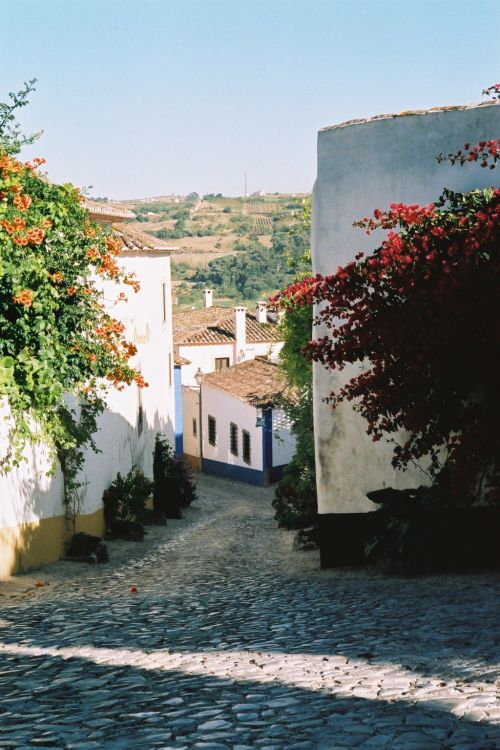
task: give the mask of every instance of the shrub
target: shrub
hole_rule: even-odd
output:
[[[120,473],[103,494],[104,513],[107,527],[112,527],[115,523],[141,522],[145,520],[146,512],[145,506],[146,500],[153,490],[154,485],[138,468],[134,467],[124,478]]]
[[[196,490],[190,467],[180,458],[176,456],[172,447],[166,438],[158,434],[156,438],[153,456],[153,465],[154,487],[153,504],[155,512],[164,514],[168,518],[180,518],[182,514],[182,508],[189,506],[196,497]]]
[[[280,527],[288,529],[298,529],[308,527],[317,524],[317,506],[315,473],[309,466],[301,464],[295,455],[291,462],[284,470],[284,476],[277,487],[272,504],[275,511],[274,517]]]

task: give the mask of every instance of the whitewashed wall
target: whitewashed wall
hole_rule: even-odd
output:
[[[500,134],[500,105],[487,103],[468,107],[384,116],[367,121],[356,121],[320,131],[318,139],[318,169],[313,198],[312,244],[314,273],[329,274],[352,259],[358,251],[372,248],[380,243],[381,235],[376,233],[369,238],[360,230],[352,227],[354,221],[394,202],[427,203],[437,199],[445,186],[459,191],[500,184],[500,170],[491,171],[469,163],[464,166],[438,165],[436,154],[458,151],[464,143],[497,138]],[[345,403],[334,412],[322,401],[342,381],[321,366],[314,366],[314,408],[319,510],[321,514],[336,512],[342,513],[368,511],[376,508],[365,496],[365,492],[388,486],[400,487],[417,486],[426,478],[419,470],[395,473],[390,464],[392,452],[388,444],[372,442],[366,434],[366,423]],[[345,368],[342,380],[350,377],[355,370]]]
[[[291,423],[282,409],[273,409],[272,414],[272,444],[273,466],[282,466],[288,464],[292,458],[295,452],[296,441],[295,436],[291,434]]]
[[[262,428],[256,426],[257,412],[255,408],[223,391],[204,383],[202,387],[203,437],[203,458],[222,462],[232,465],[262,471],[263,465]],[[248,431],[251,437],[251,464],[244,463],[242,456],[242,429]],[[239,456],[234,456],[230,450],[230,425],[231,421],[238,426],[238,434]],[[217,422],[217,446],[211,446],[208,441],[208,415],[213,416]]]
[[[194,377],[199,367],[203,373],[215,372],[215,360],[218,358],[228,358],[230,366],[234,364],[234,344],[210,344],[196,346],[178,345],[178,352],[180,356],[188,360],[191,364],[182,366],[182,384],[188,386],[194,386],[196,382]],[[245,355],[244,359],[253,359],[258,356],[269,356],[274,359],[277,357],[283,345],[283,342],[273,343],[265,342],[259,343],[249,342],[244,349]]]
[[[106,301],[111,314],[125,323],[128,338],[136,344],[139,353],[132,363],[139,366],[149,387],[142,390],[143,428],[140,436],[138,430],[139,391],[135,384],[121,392],[111,389],[107,400],[108,408],[99,419],[100,430],[95,439],[102,453],[87,452],[83,479],[87,484],[82,493],[81,514],[90,515],[102,509],[102,493],[118,472],[127,473],[135,463],[148,475],[152,476],[152,456],[155,434],[161,432],[174,442],[174,401],[170,272],[170,260],[168,256],[154,257],[120,257],[120,263],[129,271],[135,272],[141,283],[141,291],[136,295],[127,288],[129,303],[111,304],[117,295],[117,286],[105,284]],[[22,542],[16,536],[21,528],[64,515],[62,475],[58,467],[53,477],[46,475],[50,465],[47,449],[43,446],[28,446],[25,451],[27,460],[9,474],[0,474],[0,545],[4,555],[11,554],[7,548],[10,537],[18,547]],[[162,283],[165,283],[167,320],[163,321]],[[41,543],[50,556],[51,544]],[[0,576],[8,571],[7,562],[0,570]],[[22,551],[29,558],[29,549]],[[5,447],[5,436],[0,451]]]
[[[128,303],[119,303],[110,310],[111,314],[123,322],[126,327],[126,337],[136,345],[139,353],[131,361],[132,365],[138,367],[149,386],[140,390],[133,384],[121,392],[111,389],[107,400],[108,408],[99,419],[100,430],[96,442],[102,453],[88,452],[84,473],[91,478],[85,494],[86,512],[91,512],[100,507],[103,491],[115,477],[117,472],[127,473],[133,465],[137,465],[152,478],[152,456],[154,448],[155,435],[159,432],[165,435],[171,443],[175,443],[174,426],[175,404],[172,346],[172,325],[170,275],[170,258],[166,256],[157,257],[141,256],[120,258],[121,264],[130,272],[134,272],[141,283],[141,291],[136,294],[128,292]],[[106,297],[109,302],[117,296],[113,285],[106,285]],[[143,429],[139,435],[138,418],[140,398],[143,411]],[[167,301],[165,322],[163,303],[163,283]]]
[[[189,346],[179,345],[178,352],[180,356],[188,360],[191,364],[182,366],[181,370],[182,386],[195,386],[196,382],[194,377],[199,367],[203,373],[215,372],[215,362],[216,358],[228,358],[231,366],[233,363],[233,354],[234,348],[232,344],[218,344]]]
[[[182,390],[183,392],[183,453],[189,456],[198,459],[200,458],[199,417],[199,390],[197,387],[183,386]],[[196,435],[193,435],[193,419],[196,419],[197,430]]]

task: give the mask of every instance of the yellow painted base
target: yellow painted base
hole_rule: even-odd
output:
[[[73,525],[63,516],[57,516],[19,525],[15,527],[11,527],[0,529],[0,577],[5,577],[17,573],[23,573],[38,567],[42,564],[55,561],[64,556],[65,550],[73,532]],[[102,536],[104,529],[104,521],[103,508],[87,515],[79,515],[76,520],[76,533],[83,531],[96,536]]]
[[[189,464],[191,468],[197,471],[201,471],[201,462],[199,456],[195,456],[185,453],[183,455],[183,459]]]

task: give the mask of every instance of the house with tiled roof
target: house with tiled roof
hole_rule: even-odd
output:
[[[295,439],[291,432],[291,425],[280,405],[280,398],[288,386],[282,371],[277,364],[262,356],[239,363],[223,370],[205,375],[200,383],[200,416],[201,431],[199,436],[202,459],[202,468],[205,473],[217,475],[258,485],[267,485],[280,479],[284,468],[292,458],[295,448]]]
[[[209,373],[258,356],[266,356],[276,358],[283,344],[282,337],[276,322],[276,317],[269,313],[266,302],[258,301],[255,312],[251,312],[241,305],[230,308],[212,305],[212,290],[206,289],[203,293],[204,307],[173,314],[173,329],[174,349],[176,353],[189,361],[190,365],[183,368],[182,377],[182,384],[188,386],[195,385],[194,375],[199,369],[204,373]]]
[[[201,468],[199,384],[196,379],[196,374],[223,373],[234,365],[262,356],[276,360],[284,343],[274,314],[269,311],[266,302],[258,301],[255,312],[251,312],[242,306],[229,307],[213,306],[213,290],[205,289],[203,293],[203,307],[173,314],[173,337],[175,354],[187,362],[179,367],[182,386],[182,404],[177,407],[177,411],[183,409],[183,453],[195,468]]]

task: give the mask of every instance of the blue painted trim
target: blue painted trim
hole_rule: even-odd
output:
[[[230,479],[245,482],[253,485],[264,486],[264,471],[260,471],[246,467],[237,466],[209,459],[203,458],[203,470],[206,474],[220,476]]]
[[[183,401],[181,375],[181,366],[174,366],[174,383],[175,405],[175,451],[178,456],[183,456]]]
[[[272,409],[263,410],[264,424],[262,431],[263,449],[263,460],[264,472],[267,468],[271,472],[273,464],[272,435]]]

